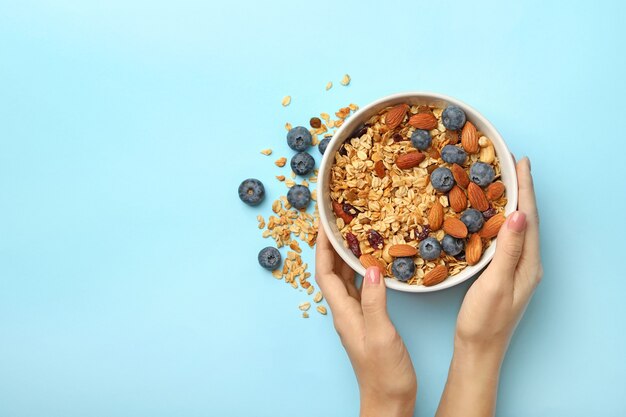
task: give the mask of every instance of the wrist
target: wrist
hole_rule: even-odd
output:
[[[467,342],[456,337],[454,345],[454,350],[451,368],[457,372],[464,374],[479,375],[486,379],[498,379],[501,365],[505,355],[508,343],[501,341],[491,341],[487,343]]]
[[[390,417],[408,417],[413,416],[414,408],[415,406],[416,394],[411,395],[393,396],[389,396],[365,392],[361,391],[361,402],[360,417],[377,417],[381,416]]]

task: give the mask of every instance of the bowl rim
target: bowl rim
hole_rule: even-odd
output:
[[[476,124],[487,126],[481,131],[489,130],[489,137],[495,148],[501,150],[496,152],[501,164],[501,173],[504,174],[504,166],[512,167],[515,173],[515,161],[506,143],[494,125],[476,109],[461,100],[444,94],[425,91],[407,91],[384,96],[362,107],[356,112],[336,131],[328,145],[320,165],[318,180],[318,205],[320,224],[325,230],[327,236],[335,250],[341,257],[354,271],[363,276],[366,270],[358,260],[343,244],[332,229],[329,220],[334,216],[326,200],[330,200],[327,181],[329,181],[330,167],[334,162],[333,155],[349,134],[355,130],[356,126],[371,116],[366,115],[373,111],[372,115],[383,108],[405,101],[420,99],[435,101],[442,101],[450,105],[456,105],[460,107],[466,112],[468,120],[472,120]],[[405,292],[422,293],[440,291],[457,285],[469,279],[484,269],[494,256],[498,239],[494,239],[477,264],[467,267],[458,274],[430,287],[410,285],[393,278],[385,278],[386,287]],[[511,192],[507,187],[508,200],[505,210],[506,216],[516,210],[518,202],[518,186],[516,174],[509,179],[514,184],[514,188]]]

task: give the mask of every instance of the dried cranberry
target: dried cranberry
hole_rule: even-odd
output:
[[[371,247],[375,249],[382,249],[384,245],[384,240],[382,236],[376,231],[372,229],[370,229],[367,237]]]
[[[349,232],[346,235],[346,239],[348,243],[349,248],[356,257],[360,257],[362,253],[361,252],[359,243],[357,237],[353,234]]]
[[[317,117],[312,117],[310,120],[310,125],[311,127],[316,129],[320,128],[322,123],[320,119]]]
[[[422,241],[422,240],[426,239],[431,231],[430,227],[427,225],[422,225],[421,227],[421,231],[418,231],[418,229],[415,229],[415,235],[418,241]]]
[[[353,216],[355,216],[360,212],[355,207],[348,203],[343,203],[343,204],[342,208],[344,212]]]
[[[484,218],[487,220],[496,215],[497,214],[496,210],[492,207],[491,207],[487,210],[482,212]]]
[[[393,138],[394,142],[399,142],[405,140],[405,138],[399,133],[395,133],[392,138]]]

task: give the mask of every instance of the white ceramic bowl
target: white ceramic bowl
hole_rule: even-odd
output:
[[[448,105],[456,105],[462,108],[471,122],[492,141],[499,159],[501,170],[501,179],[506,186],[508,202],[505,208],[505,214],[509,214],[516,210],[518,198],[518,187],[514,160],[503,139],[496,129],[485,117],[472,107],[456,99],[442,94],[426,92],[406,92],[391,95],[380,99],[363,107],[354,114],[338,129],[329,143],[322,161],[318,177],[318,192],[320,221],[327,233],[329,240],[335,249],[351,268],[361,275],[365,274],[365,269],[361,264],[359,260],[344,244],[344,240],[336,225],[335,216],[332,210],[329,188],[330,173],[334,160],[334,155],[346,139],[362,124],[381,110],[387,107],[402,103],[406,103],[410,105],[429,105],[444,108]],[[495,252],[496,243],[495,239],[476,265],[467,267],[457,275],[448,278],[439,284],[430,287],[411,285],[392,278],[386,278],[386,286],[399,291],[412,292],[431,292],[451,287],[465,281],[483,269],[491,260]]]

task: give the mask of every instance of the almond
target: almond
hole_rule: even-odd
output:
[[[437,284],[443,281],[447,278],[448,274],[448,270],[446,266],[442,265],[439,265],[424,275],[423,282],[422,282],[424,286],[432,286]]]
[[[414,257],[417,253],[417,249],[412,246],[405,244],[396,244],[398,245],[393,245],[388,249],[389,254],[393,257]]]
[[[462,147],[469,153],[472,154],[478,152],[479,148],[477,130],[475,126],[471,122],[467,121],[462,129],[461,140]]]
[[[459,186],[455,185],[450,191],[448,195],[450,206],[455,212],[459,213],[463,211],[467,206],[467,198],[463,190]]]
[[[502,213],[501,213],[494,216],[487,221],[479,232],[480,237],[489,239],[495,237],[498,233],[506,218]]]
[[[432,130],[437,127],[438,123],[436,118],[433,114],[429,113],[419,113],[414,115],[410,118],[408,123],[412,126],[418,129]]]
[[[444,220],[443,227],[444,232],[454,237],[459,238],[464,238],[468,235],[468,231],[466,226],[459,218],[450,217]]]
[[[443,207],[439,201],[437,200],[431,208],[428,216],[428,220],[430,227],[432,231],[436,231],[440,229],[443,223],[443,219],[444,215]]]
[[[375,173],[379,178],[383,178],[385,175],[385,168],[384,164],[382,160],[378,160],[374,165],[374,169]]]
[[[488,186],[486,193],[486,196],[489,200],[494,201],[499,199],[504,194],[505,188],[504,184],[501,182],[494,182]]]
[[[346,225],[350,223],[353,219],[355,217],[350,214],[345,212],[341,204],[335,201],[332,201],[333,212],[334,211],[336,215],[342,219]]]
[[[396,165],[401,169],[410,169],[417,166],[425,159],[425,155],[420,152],[416,151],[412,151],[405,154],[399,155],[396,159]]]
[[[385,274],[385,268],[384,264],[377,259],[377,258],[370,254],[364,254],[359,257],[359,259],[361,263],[365,268],[369,268],[370,267],[375,266],[379,268],[381,273]]]
[[[470,182],[469,177],[467,173],[464,168],[457,164],[453,164],[451,170],[453,174],[455,180],[457,184],[461,186],[463,188],[467,189],[468,186]]]
[[[385,119],[385,123],[390,130],[395,128],[400,125],[404,118],[409,108],[408,104],[400,104],[390,109],[386,114]]]
[[[466,245],[465,250],[465,254],[468,265],[475,265],[480,259],[482,255],[482,242],[481,237],[477,234],[472,234],[469,239]]]
[[[472,207],[480,211],[484,211],[489,209],[489,202],[482,189],[475,183],[471,182],[468,186],[467,190],[468,192],[468,196],[470,203]]]

